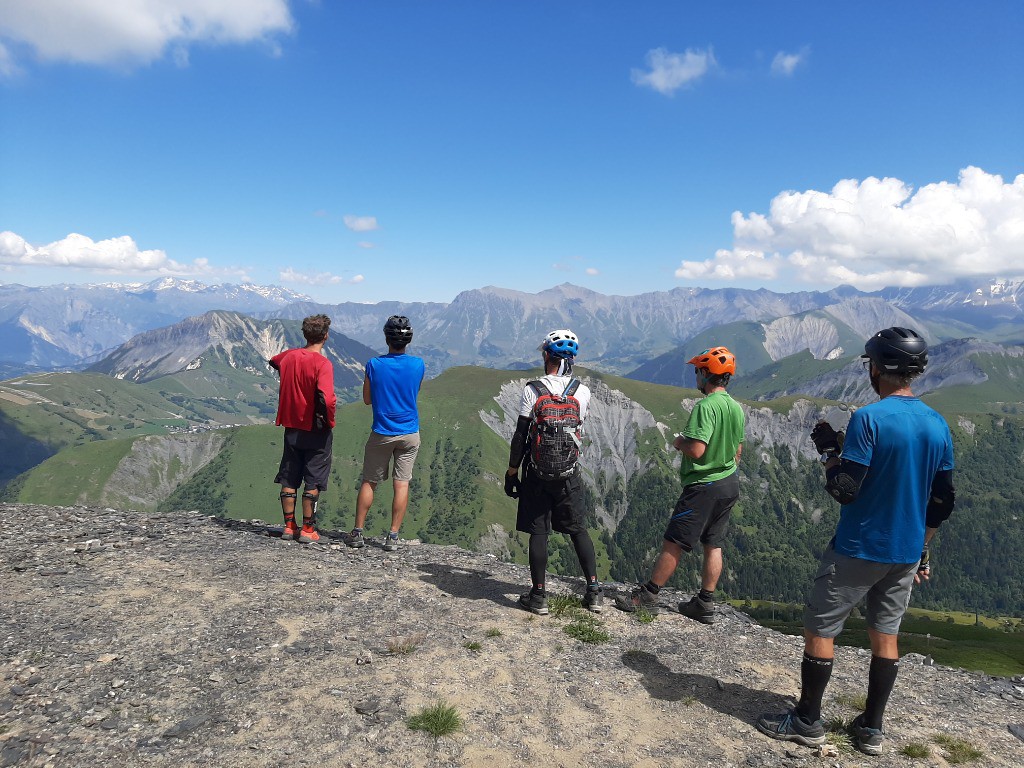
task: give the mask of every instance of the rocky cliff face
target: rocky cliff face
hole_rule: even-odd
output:
[[[265,523],[222,521],[188,513],[158,516],[104,509],[0,505],[0,571],[6,584],[0,604],[0,764],[7,766],[243,766],[269,768],[283,765],[493,768],[519,766],[709,766],[755,768],[880,765],[913,768],[924,763],[901,753],[910,743],[926,746],[936,767],[952,760],[933,740],[940,734],[961,739],[983,751],[978,766],[1020,766],[1024,683],[925,664],[919,655],[904,655],[887,714],[885,751],[881,758],[861,758],[838,731],[825,751],[769,740],[753,727],[760,713],[786,710],[798,692],[801,640],[778,634],[721,605],[715,626],[700,625],[668,609],[647,625],[611,608],[585,619],[595,633],[580,639],[578,609],[538,618],[515,607],[529,576],[527,569],[463,550],[404,542],[398,552],[347,549],[334,531],[313,546],[281,541]],[[864,695],[871,653],[840,646],[824,705],[825,719],[847,722],[858,713],[852,702]],[[409,717],[441,702],[455,709],[462,728],[441,740],[407,727]],[[550,578],[549,593],[578,599],[580,579]],[[665,589],[662,603],[675,605],[682,596]]]

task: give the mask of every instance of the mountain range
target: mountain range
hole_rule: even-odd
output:
[[[552,328],[569,327],[581,337],[581,360],[598,370],[660,380],[645,367],[661,355],[689,357],[699,344],[696,335],[731,323],[748,322],[766,346],[754,358],[766,364],[806,348],[817,358],[855,353],[867,335],[888,324],[910,324],[934,342],[968,337],[1012,345],[1024,343],[1024,282],[996,280],[983,284],[965,283],[945,287],[892,289],[867,294],[846,286],[825,292],[778,293],[766,290],[680,288],[631,296],[609,296],[567,283],[533,294],[493,286],[461,292],[451,303],[399,302],[323,304],[282,288],[224,284],[213,286],[167,278],[143,284],[29,287],[0,284],[0,363],[16,374],[29,366],[44,368],[80,368],[96,362],[139,333],[164,327],[215,309],[232,310],[263,319],[297,319],[320,311],[332,316],[332,329],[378,351],[384,348],[381,326],[389,314],[409,315],[415,329],[414,350],[427,361],[429,376],[458,364],[517,369],[537,364],[539,340]]]

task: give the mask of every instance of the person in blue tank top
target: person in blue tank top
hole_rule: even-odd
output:
[[[408,355],[405,350],[414,335],[408,318],[398,315],[389,317],[383,328],[389,353],[372,359],[366,364],[363,388],[363,402],[372,407],[373,418],[371,432],[365,447],[363,468],[356,508],[355,526],[345,541],[349,546],[357,548],[364,546],[363,528],[378,483],[387,480],[390,466],[393,462],[393,498],[391,528],[384,538],[383,549],[390,552],[398,549],[398,533],[408,505],[409,489],[414,462],[420,446],[419,421],[417,398],[424,377],[425,367],[422,359]]]
[[[849,726],[855,747],[868,755],[881,755],[884,738],[882,727],[884,711],[898,674],[898,628],[908,605],[912,586],[930,577],[929,541],[954,509],[952,436],[944,418],[916,397],[909,386],[927,365],[927,343],[913,330],[894,326],[879,332],[865,343],[864,364],[879,400],[854,412],[845,435],[822,420],[810,433],[826,471],[826,490],[842,505],[836,533],[822,559],[804,615],[805,648],[801,669],[801,698],[791,712],[761,716],[756,727],[771,737],[812,746],[825,743],[825,731],[821,718],[821,702],[833,667],[834,641],[854,607],[864,598],[872,652],[865,709]]]

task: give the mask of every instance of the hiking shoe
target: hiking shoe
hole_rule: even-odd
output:
[[[345,543],[348,547],[355,548],[361,548],[365,546],[365,542],[362,531],[353,531],[345,536]]]
[[[863,725],[864,713],[856,717],[850,725],[849,731],[856,748],[864,754],[877,756],[881,754],[884,737],[882,730],[868,727]]]
[[[713,624],[715,620],[715,615],[713,602],[706,602],[700,599],[699,595],[695,595],[687,602],[681,602],[678,607],[679,612],[683,615],[702,623],[709,625]]]
[[[297,539],[301,543],[306,544],[318,542],[320,540],[320,536],[315,529],[307,528],[304,525],[299,533]]]
[[[399,550],[399,538],[397,532],[392,532],[385,535],[383,542],[383,550],[391,552]]]
[[[779,714],[766,714],[759,717],[756,723],[757,729],[764,734],[779,740],[796,742],[808,746],[817,746],[823,744],[826,739],[824,726],[820,719],[811,724],[798,715],[795,709],[788,712]]]
[[[600,613],[603,608],[603,592],[599,589],[595,590],[587,589],[582,601],[582,607],[585,609],[595,613]]]
[[[549,611],[545,595],[534,593],[532,590],[521,595],[519,599],[519,605],[526,610],[537,615],[545,616],[549,614]]]
[[[293,540],[299,535],[299,529],[294,520],[287,520],[281,534],[281,540]]]
[[[636,588],[626,597],[619,596],[615,598],[615,607],[623,611],[632,613],[641,608],[653,615],[657,615],[659,611],[659,607],[658,596],[650,592],[642,584]]]

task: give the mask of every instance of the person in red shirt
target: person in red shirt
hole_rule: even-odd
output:
[[[321,314],[304,318],[301,331],[307,343],[305,347],[286,350],[272,358],[268,364],[278,372],[280,378],[279,399],[276,424],[285,427],[283,455],[275,482],[281,484],[280,498],[285,524],[281,539],[312,543],[320,539],[315,527],[315,512],[319,495],[326,487],[331,465],[336,406],[332,362],[322,353],[331,322],[329,317]],[[295,518],[297,490],[300,482],[305,482],[302,497],[303,528],[298,529]]]

